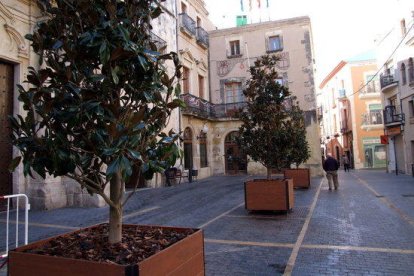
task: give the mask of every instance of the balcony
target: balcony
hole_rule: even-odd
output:
[[[179,26],[181,31],[190,36],[196,36],[196,24],[194,20],[187,14],[186,13],[183,13],[179,14]]]
[[[389,105],[388,107],[387,105],[383,111],[384,124],[386,127],[391,126],[400,125],[405,123],[405,114],[401,112],[401,110],[400,106],[395,106]]]
[[[208,48],[209,44],[209,38],[208,34],[203,28],[199,27],[197,27],[196,30],[197,33],[196,38],[197,43],[204,48]]]
[[[383,129],[383,121],[382,114],[381,110],[374,110],[367,113],[362,114],[361,128],[367,131],[375,129]]]
[[[161,52],[162,53],[165,49],[167,46],[167,42],[163,39],[157,35],[155,33],[151,32],[151,40],[155,45],[157,47],[157,51]]]
[[[182,94],[181,99],[186,103],[186,107],[181,110],[184,115],[191,115],[203,119],[209,119],[213,120],[220,119],[237,119],[237,112],[241,109],[248,105],[246,102],[235,103],[221,104],[213,104],[205,100],[190,94]]]
[[[395,79],[393,75],[389,74],[382,74],[380,77],[380,82],[381,90],[382,92],[386,92],[390,89],[397,86],[398,85],[398,81],[396,80]]]

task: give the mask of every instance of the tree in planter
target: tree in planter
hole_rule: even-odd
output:
[[[147,179],[151,179],[154,173],[162,171],[176,160],[180,153],[175,142],[179,136],[171,131],[164,133],[171,111],[182,103],[178,98],[179,86],[173,87],[180,76],[180,66],[176,53],[160,55],[151,41],[151,20],[162,14],[158,0],[56,0],[39,0],[38,5],[47,18],[32,35],[25,36],[31,42],[34,50],[46,64],[39,70],[30,67],[27,79],[28,89],[18,85],[20,100],[26,115],[11,118],[14,145],[20,150],[21,156],[14,159],[11,166],[13,170],[22,161],[24,174],[33,176],[32,170],[42,177],[50,176],[65,176],[75,180],[91,194],[100,194],[110,207],[109,222],[109,243],[121,242],[122,220],[122,211],[127,199],[123,199],[123,186],[133,173],[140,172]],[[170,77],[167,72],[166,62],[173,63],[174,72]],[[108,184],[110,189],[109,196],[104,191]]]
[[[285,167],[288,161],[288,156],[292,156],[292,150],[293,146],[292,135],[294,131],[295,123],[292,114],[292,110],[296,110],[297,106],[287,87],[278,83],[278,74],[275,68],[279,58],[276,56],[265,55],[257,59],[254,64],[250,69],[251,78],[247,81],[247,87],[243,92],[248,103],[247,108],[240,113],[242,124],[239,130],[239,142],[241,149],[255,161],[264,165],[267,170],[267,179],[271,179],[271,170],[274,169],[280,170]]]
[[[300,109],[298,105],[292,106],[292,108],[290,112],[292,120],[292,126],[293,126],[291,134],[293,144],[292,145],[292,149],[288,158],[288,166],[294,163],[297,169],[302,164],[307,161],[310,157],[310,151],[309,144],[306,137],[306,130],[304,112]]]

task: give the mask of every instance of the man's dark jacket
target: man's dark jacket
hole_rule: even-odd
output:
[[[334,171],[338,170],[339,166],[339,162],[338,164],[337,160],[330,156],[328,156],[325,160],[323,164],[323,169],[326,171]]]

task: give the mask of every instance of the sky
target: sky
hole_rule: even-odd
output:
[[[390,31],[401,31],[396,28],[403,16],[410,15],[414,8],[414,0],[286,0],[282,1],[274,0],[269,0],[269,9],[265,0],[251,0],[252,4],[252,10],[249,9],[249,0],[243,0],[244,14],[241,10],[241,0],[204,0],[209,12],[209,18],[218,29],[235,27],[236,15],[247,14],[249,23],[255,23],[263,21],[283,19],[300,16],[309,16],[311,20],[317,72],[316,73],[317,86],[340,61],[346,59],[375,48],[376,40]],[[260,1],[261,9],[257,8]],[[406,22],[408,27],[410,22]]]

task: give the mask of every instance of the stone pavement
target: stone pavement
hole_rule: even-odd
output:
[[[291,213],[249,213],[244,208],[244,198],[243,183],[247,176],[219,176],[171,187],[141,190],[131,198],[125,209],[125,223],[131,223],[194,227],[203,228],[205,236],[205,249],[206,275],[387,275],[414,275],[414,178],[406,175],[395,175],[373,170],[351,170],[350,174],[340,171],[339,175],[340,187],[338,191],[329,191],[325,178],[313,178],[310,190],[295,190],[295,207]],[[34,241],[90,225],[106,221],[108,208],[66,208],[47,211],[30,211],[29,241]],[[0,252],[4,251],[5,229],[5,214],[0,212]],[[0,274],[5,275],[4,268]]]

